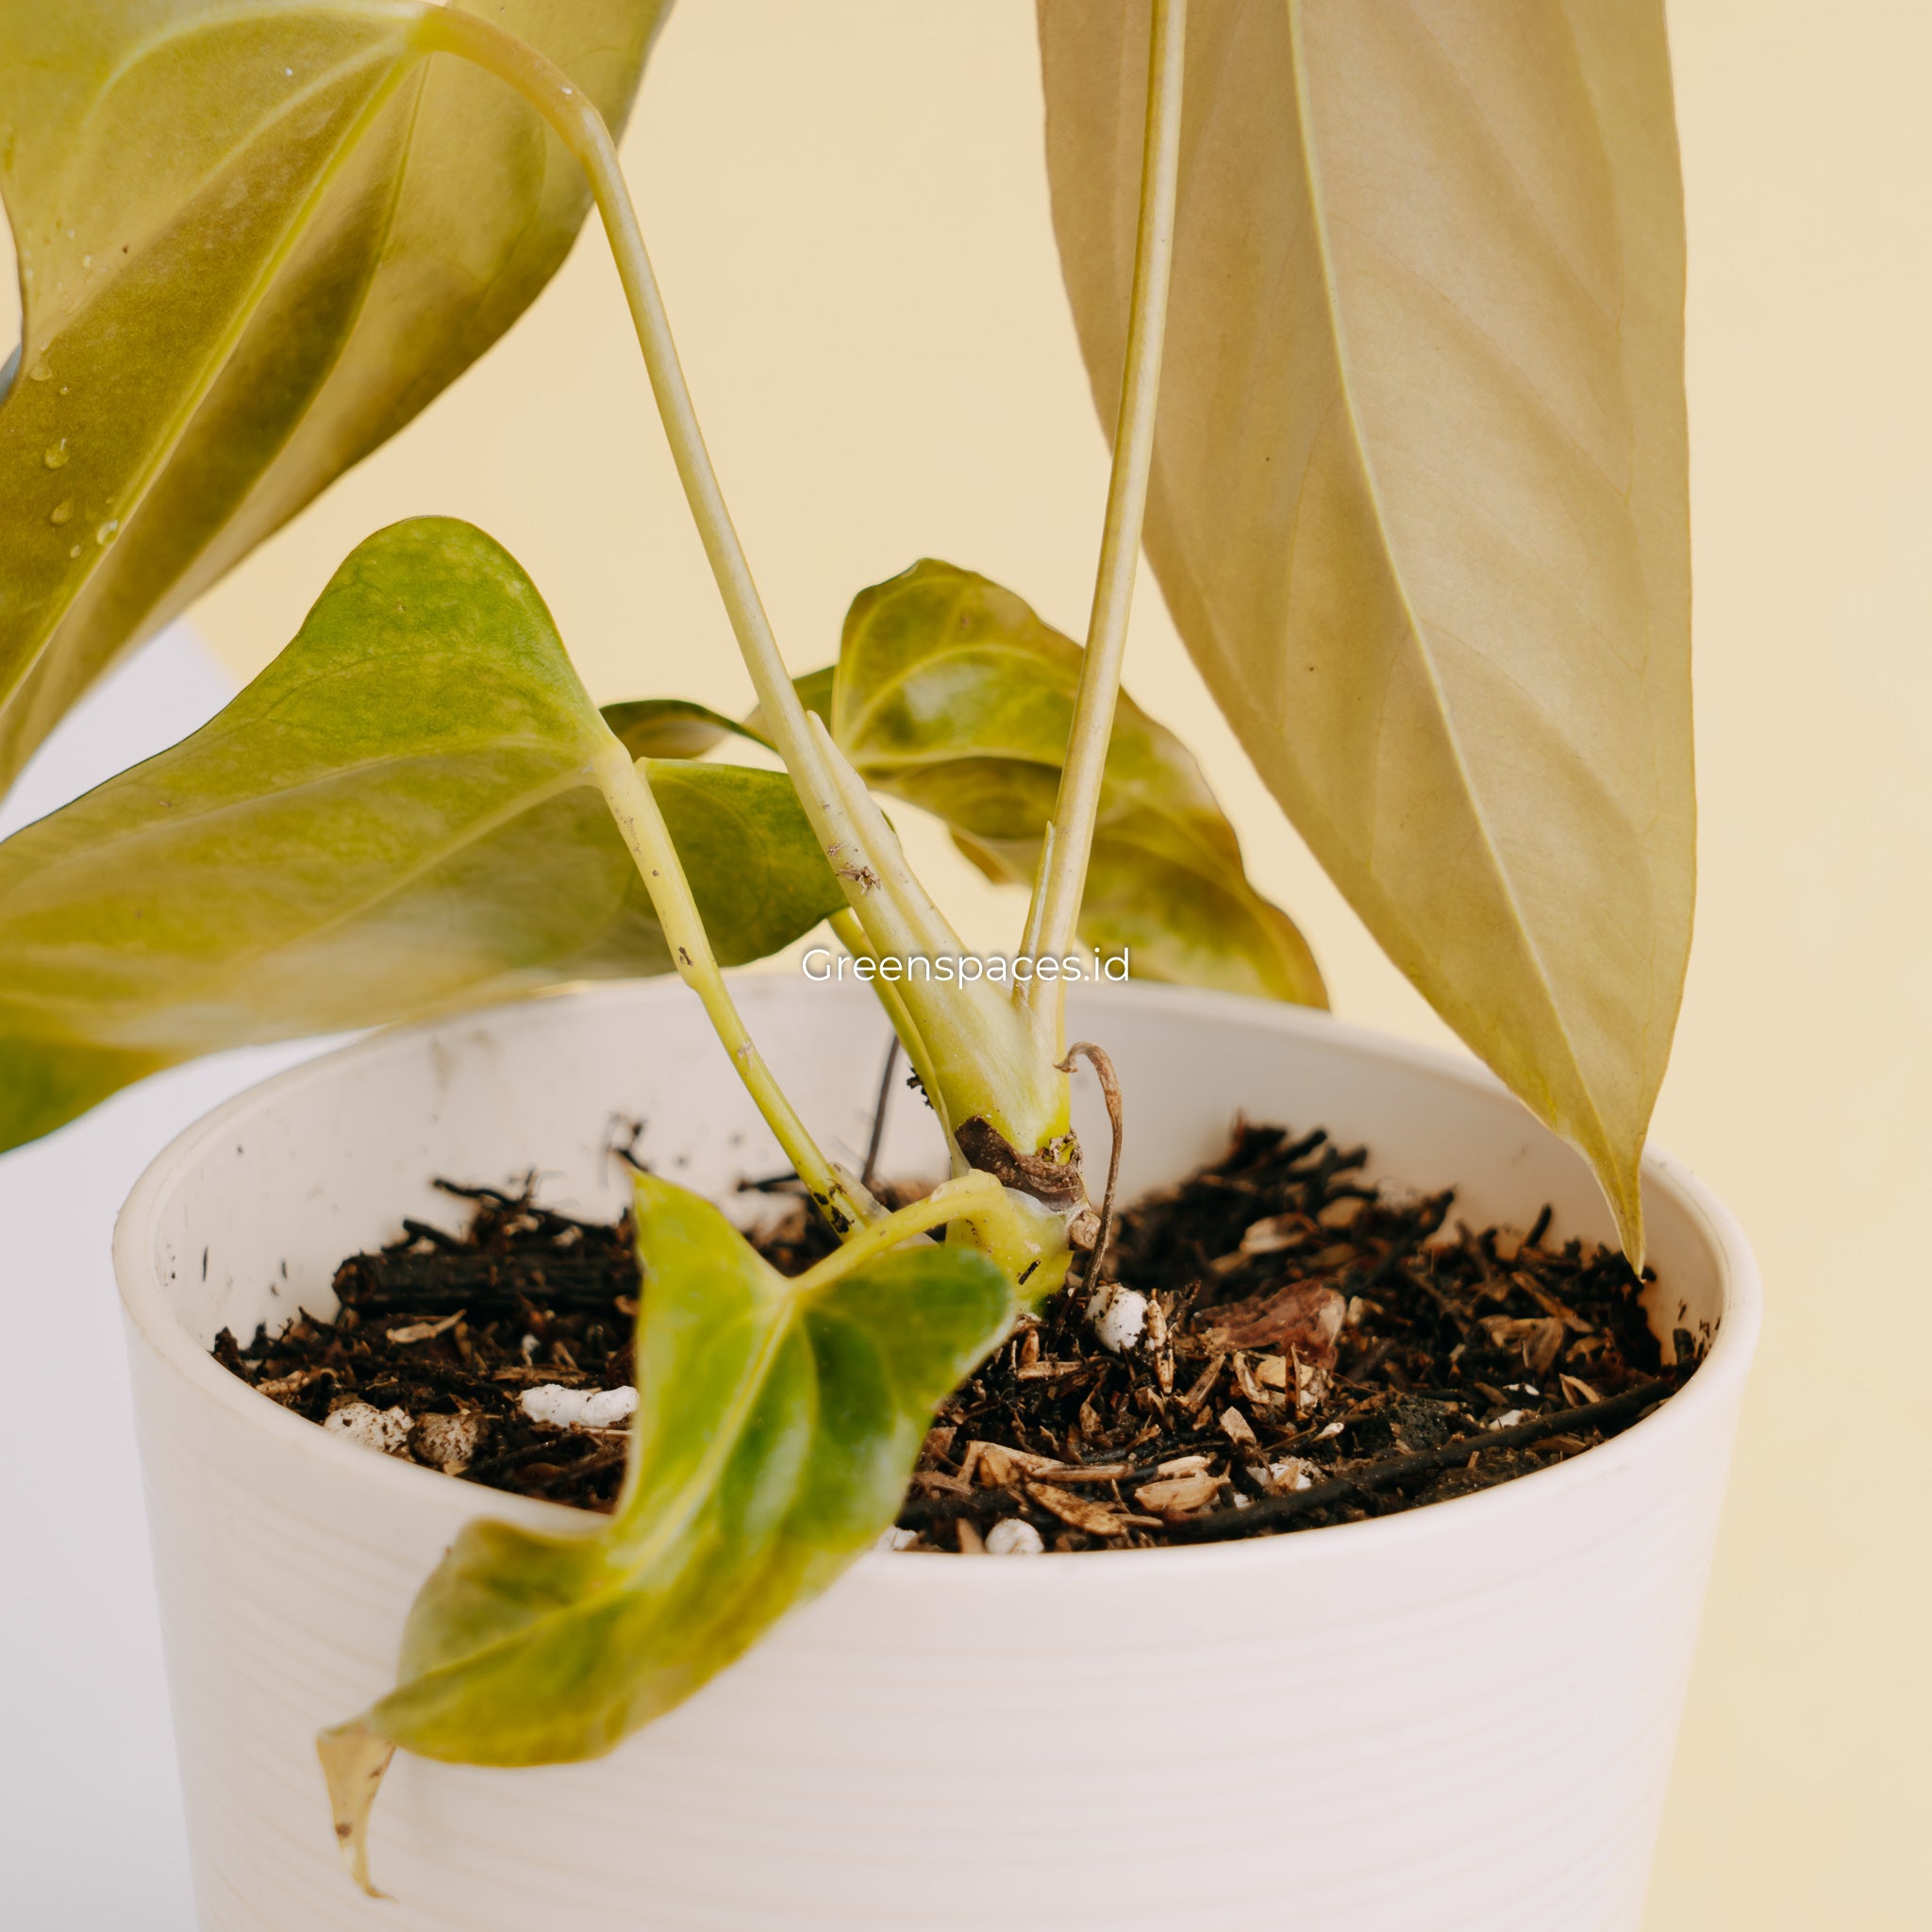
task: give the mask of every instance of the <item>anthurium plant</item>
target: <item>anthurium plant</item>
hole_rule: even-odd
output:
[[[1683,983],[1693,889],[1682,226],[1667,51],[1659,0],[1481,0],[1470,7],[1298,0],[1039,0],[1053,223],[1114,471],[1084,643],[970,569],[927,559],[855,597],[834,666],[791,677],[709,460],[615,151],[664,0],[0,0],[0,179],[21,261],[25,330],[0,401],[0,764],[8,779],[92,681],[451,382],[534,299],[594,205],[618,265],[662,423],[750,679],[741,721],[667,695],[593,705],[534,584],[482,531],[426,516],[375,533],[345,560],[277,659],[205,729],[0,844],[0,1146],[42,1135],[147,1072],[233,1044],[390,1022],[590,977],[678,973],[841,1245],[803,1277],[778,1275],[714,1208],[649,1174],[638,1178],[640,1409],[619,1510],[563,1536],[476,1523],[422,1590],[392,1692],[321,1740],[341,1838],[362,1877],[362,1826],[391,1752],[511,1765],[594,1756],[691,1692],[888,1525],[936,1402],[1105,1244],[1111,1190],[1069,1124],[1072,1071],[1063,987],[1091,948],[1151,976],[1321,1006],[1324,985],[1299,931],[1246,877],[1235,834],[1186,749],[1120,690],[1126,620],[1142,543],[1192,658],[1281,807],[1400,967],[1534,1112],[1592,1161],[1634,1261],[1643,1246],[1637,1170]],[[824,922],[869,974],[946,1138],[953,1177],[894,1212],[813,1138],[813,1095],[780,1091],[721,970],[779,950]],[[961,941],[909,868],[880,797],[936,813],[984,872],[1032,889],[1006,972],[961,972]],[[712,756],[755,741],[783,771]]]

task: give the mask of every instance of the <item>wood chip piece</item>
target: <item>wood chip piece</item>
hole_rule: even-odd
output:
[[[1140,1485],[1134,1492],[1136,1502],[1165,1520],[1189,1514],[1211,1505],[1221,1486],[1221,1478],[1209,1473],[1197,1473]]]
[[[1025,1487],[1028,1496],[1072,1527],[1103,1538],[1119,1537],[1134,1526],[1158,1526],[1155,1521],[1131,1515],[1112,1505],[1104,1503],[1043,1482],[1028,1482]]]
[[[1317,1362],[1305,1361],[1297,1349],[1292,1356],[1295,1381],[1294,1397],[1297,1414],[1304,1414],[1318,1407],[1327,1394],[1330,1383],[1329,1368]]]
[[[1226,1357],[1224,1353],[1216,1353],[1210,1358],[1208,1365],[1183,1396],[1179,1398],[1180,1406],[1191,1411],[1196,1410],[1205,1405],[1225,1364]]]
[[[1562,1349],[1566,1339],[1565,1324],[1557,1317],[1546,1317],[1533,1325],[1534,1333],[1525,1339],[1524,1351],[1528,1368],[1538,1378],[1547,1374]]]
[[[466,1310],[458,1309],[455,1313],[437,1320],[426,1320],[386,1330],[386,1339],[391,1344],[407,1345],[433,1339],[446,1333],[463,1320]]]
[[[915,1471],[911,1478],[912,1484],[928,1493],[972,1494],[974,1487],[969,1481],[939,1470],[924,1469]]]
[[[1055,1458],[987,1441],[974,1441],[968,1449],[980,1486],[990,1488],[1010,1487],[1025,1476],[1038,1476],[1061,1471],[1066,1465]]]
[[[1357,1196],[1346,1196],[1328,1202],[1321,1210],[1317,1217],[1318,1224],[1324,1228],[1351,1228],[1369,1208],[1369,1202]]]
[[[1059,1360],[1036,1360],[1023,1363],[1017,1371],[1017,1380],[1057,1380],[1084,1374],[1097,1366],[1095,1362],[1080,1359]]]
[[[300,1369],[289,1374],[254,1385],[258,1392],[278,1401],[284,1401],[304,1391],[325,1377],[333,1380],[333,1372],[328,1369]]]
[[[1191,1454],[1163,1461],[1158,1465],[1157,1474],[1163,1477],[1171,1477],[1198,1474],[1211,1468],[1214,1458],[1207,1454]]]
[[[1266,1399],[1255,1377],[1252,1366],[1246,1354],[1236,1352],[1231,1358],[1237,1384],[1244,1399],[1254,1406],[1265,1406]]]
[[[1477,1318],[1477,1324],[1493,1348],[1504,1349],[1513,1347],[1536,1330],[1538,1319],[1491,1315]]]
[[[1268,1354],[1256,1357],[1254,1373],[1257,1382],[1264,1389],[1285,1391],[1289,1385],[1289,1363],[1285,1355]]]
[[[1241,1444],[1255,1445],[1257,1440],[1248,1420],[1237,1407],[1230,1406],[1219,1417],[1218,1424],[1223,1432],[1233,1441]]]
[[[1597,1333],[1594,1325],[1580,1316],[1529,1274],[1521,1272],[1511,1274],[1514,1284],[1544,1309],[1545,1313],[1562,1321],[1572,1333],[1582,1336]]]
[[[1281,1252],[1303,1242],[1307,1238],[1307,1223],[1304,1217],[1292,1214],[1277,1214],[1253,1223],[1244,1231],[1239,1243],[1242,1256],[1256,1256]]]

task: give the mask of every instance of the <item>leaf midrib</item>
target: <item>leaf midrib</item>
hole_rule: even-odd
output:
[[[1486,809],[1474,787],[1465,751],[1445,697],[1441,676],[1390,531],[1382,492],[1357,406],[1353,362],[1337,284],[1320,163],[1313,134],[1303,25],[1304,0],[1287,0],[1291,40],[1298,149],[1335,358],[1339,391],[1384,558],[1406,622],[1407,634],[1434,697],[1434,710],[1461,782],[1461,790],[1491,873],[1508,909],[1546,1011],[1559,1038],[1598,1144],[1622,1160],[1606,1131],[1596,1095],[1586,1076],[1541,947],[1526,920],[1513,882],[1499,852]]]
[[[346,127],[309,194],[294,209],[244,300],[237,304],[231,323],[206,356],[200,380],[184,393],[183,401],[151,444],[148,458],[120,492],[128,499],[121,517],[121,541],[128,540],[158,477],[192,425],[259,309],[309,227],[316,210],[338,180],[346,156],[356,150],[414,64],[414,57],[401,59],[374,49],[369,54],[329,71],[329,82],[393,58],[395,69]],[[115,548],[103,549],[95,569],[62,580],[62,592],[44,607],[39,637],[0,696],[0,716],[4,716],[39,670],[62,623],[83,591],[112,566]],[[248,145],[275,126],[280,111],[258,124]],[[328,83],[319,78],[302,92],[311,93]],[[208,178],[209,184],[224,172],[218,168]],[[192,557],[174,579],[178,582]]]

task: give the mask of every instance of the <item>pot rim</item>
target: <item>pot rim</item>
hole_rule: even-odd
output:
[[[1185,1561],[1199,1570],[1260,1563],[1298,1566],[1351,1560],[1370,1545],[1420,1544],[1474,1524],[1476,1511],[1519,1508],[1613,1480],[1632,1449],[1665,1457],[1700,1425],[1703,1411],[1732,1400],[1749,1367],[1762,1320],[1762,1282],[1750,1244],[1731,1212],[1686,1165],[1651,1144],[1641,1169],[1647,1187],[1672,1193],[1718,1257],[1723,1309],[1712,1346],[1689,1381],[1657,1409],[1608,1441],[1557,1464],[1429,1507],[1296,1534],[1122,1551],[1041,1552],[1059,1575],[1073,1562],[1143,1566]],[[117,1217],[111,1251],[125,1317],[163,1359],[204,1397],[363,1484],[408,1484],[403,1493],[425,1501],[427,1484],[455,1489],[452,1477],[336,1437],[265,1398],[227,1371],[186,1332],[162,1289],[153,1256],[153,1226],[179,1177],[192,1163],[260,1108],[300,1100],[304,1088],[456,1024],[503,1023],[516,1012],[559,997],[597,1006],[682,995],[682,982],[669,978],[575,983],[517,1000],[376,1030],[249,1087],[177,1134],[145,1168]],[[1142,981],[1107,988],[1108,1001],[1191,1012],[1336,1042],[1356,1053],[1489,1094],[1507,1092],[1479,1060],[1297,1007],[1240,994]],[[1025,1588],[1033,1563],[914,1563],[876,1550],[862,1555],[847,1574],[903,1589],[954,1588],[962,1571],[979,1590]],[[473,1486],[475,1511],[548,1534],[591,1534],[602,1519],[573,1507]],[[759,1006],[792,980],[774,973],[741,969],[732,974],[741,1005]]]

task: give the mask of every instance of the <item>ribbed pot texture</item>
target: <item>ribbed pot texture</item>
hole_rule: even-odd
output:
[[[329,1282],[341,1257],[396,1236],[405,1214],[452,1223],[433,1176],[502,1184],[537,1168],[548,1203],[614,1216],[625,1181],[607,1149],[619,1121],[642,1119],[641,1156],[668,1175],[716,1194],[784,1164],[685,991],[665,981],[595,989],[375,1037],[247,1092],[184,1135],[147,1172],[116,1235],[201,1924],[297,1932],[632,1932],[1293,1929],[1307,1932],[1606,1932],[1638,1925],[1759,1304],[1754,1264],[1731,1218],[1681,1166],[1654,1156],[1644,1170],[1661,1330],[1711,1324],[1716,1343],[1684,1392],[1609,1444],[1521,1481],[1407,1515],[1240,1544],[1006,1558],[873,1554],[681,1708],[598,1762],[509,1773],[399,1758],[376,1807],[371,1852],[387,1902],[362,1898],[339,1866],[312,1737],[387,1689],[410,1598],[461,1524],[481,1512],[551,1527],[572,1512],[487,1492],[328,1435],[244,1388],[207,1356],[216,1331],[333,1309]],[[1168,989],[1120,986],[1074,994],[1069,1030],[1108,1047],[1126,1091],[1125,1191],[1177,1177],[1218,1151],[1237,1112],[1368,1143],[1373,1175],[1458,1190],[1462,1218],[1525,1224],[1549,1201],[1558,1234],[1609,1232],[1586,1169],[1476,1067],[1292,1008]],[[770,975],[739,982],[746,1015],[788,1088],[835,1149],[859,1150],[889,1035],[868,991]],[[936,1171],[931,1117],[902,1091],[887,1141],[886,1172]],[[1105,1120],[1091,1107],[1078,1119],[1088,1147],[1105,1149]]]

